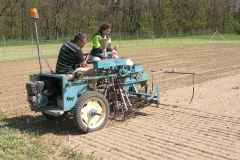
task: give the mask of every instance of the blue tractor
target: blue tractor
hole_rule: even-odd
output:
[[[36,20],[39,18],[38,13],[36,8],[32,8],[30,11],[30,17],[33,19],[35,31],[40,69],[40,73],[32,75],[30,75],[30,82],[26,84],[28,100],[32,111],[41,112],[49,120],[60,118],[67,115],[72,115],[78,130],[83,133],[87,133],[101,129],[106,123],[109,117],[125,117],[154,102],[160,105],[160,90],[158,84],[157,91],[157,96],[152,95],[149,91],[147,82],[149,78],[149,75],[143,73],[143,67],[140,65],[127,65],[127,58],[104,59],[93,63],[93,67],[95,71],[95,76],[87,77],[75,76],[75,73],[67,74],[56,74],[52,72],[42,72],[38,36]],[[90,81],[93,80],[97,81],[97,90],[93,91]]]
[[[30,75],[30,82],[26,84],[28,99],[32,111],[40,111],[49,120],[62,117],[69,113],[73,116],[76,126],[80,132],[85,133],[95,131],[101,129],[106,123],[109,117],[125,117],[154,102],[160,105],[160,95],[159,84],[157,90],[157,96],[152,95],[149,91],[147,81],[149,80],[149,76],[143,73],[143,67],[140,65],[131,65],[133,66],[126,65],[127,58],[117,58],[113,59],[105,59],[93,63],[93,68],[98,71],[95,76],[83,77],[76,77],[73,79],[69,79],[69,75],[64,74],[42,73]],[[92,91],[92,87],[89,81],[93,79],[97,80],[97,91]]]

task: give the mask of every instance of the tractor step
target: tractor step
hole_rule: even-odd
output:
[[[65,111],[58,108],[52,107],[47,107],[45,108],[43,109],[45,110],[42,110],[44,113],[49,115],[57,117],[63,115]]]

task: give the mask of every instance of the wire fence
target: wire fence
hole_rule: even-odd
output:
[[[118,45],[118,52],[126,54],[135,50],[150,49],[154,49],[164,47],[184,45],[188,45],[205,43],[214,42],[239,42],[240,38],[239,36],[232,34],[225,34],[223,35],[216,30],[216,32],[207,33],[205,30],[200,31],[196,31],[192,30],[191,32],[185,33],[174,33],[171,31],[166,30],[165,34],[160,35],[158,37],[151,33],[145,34],[141,34],[137,33],[133,34],[125,34],[120,32],[116,32],[111,34],[112,40],[112,45]],[[0,62],[7,61],[27,59],[32,59],[37,57],[37,52],[35,39],[31,35],[31,39],[25,40],[8,39],[2,34],[0,41]],[[39,38],[40,48],[43,54],[47,57],[56,57],[58,54],[61,46],[64,42],[72,39],[74,37],[62,37],[57,34],[56,38],[49,40]],[[91,40],[91,34],[87,34],[89,35],[89,41],[84,48],[84,52],[90,52],[92,47]]]

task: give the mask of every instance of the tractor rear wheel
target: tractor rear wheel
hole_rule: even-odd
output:
[[[87,91],[87,92],[82,95],[81,95],[76,104],[76,106],[74,112],[74,118],[77,127],[80,132],[85,133],[96,131],[102,128],[103,128],[107,121],[109,114],[109,105],[107,100],[104,95],[98,92],[94,91]]]

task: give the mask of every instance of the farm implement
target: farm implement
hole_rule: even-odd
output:
[[[71,115],[75,122],[76,126],[80,132],[85,133],[92,132],[101,129],[106,123],[109,117],[115,118],[118,117],[125,118],[136,112],[144,107],[148,106],[152,103],[160,105],[160,84],[156,85],[155,96],[152,91],[154,84],[152,82],[152,89],[151,91],[148,83],[150,78],[149,74],[144,74],[142,65],[137,65],[129,64],[129,59],[123,58],[105,59],[93,62],[93,68],[95,72],[95,76],[82,76],[81,72],[77,72],[66,74],[58,74],[51,72],[42,72],[41,65],[37,32],[37,28],[34,13],[32,17],[34,20],[38,53],[40,68],[40,73],[36,74],[30,75],[30,82],[26,84],[28,100],[32,111],[41,112],[46,118],[50,120],[63,117],[67,115]],[[96,88],[89,82],[93,80],[97,82]],[[103,44],[104,47],[107,44]]]
[[[30,81],[32,82],[26,84],[28,94],[28,98],[32,111],[41,111],[46,118],[51,119],[63,116],[68,112],[72,112],[78,129],[84,133],[98,130],[104,126],[109,116],[116,117],[120,116],[125,117],[140,109],[153,103],[160,104],[160,89],[158,84],[157,87],[158,92],[156,96],[152,95],[149,91],[147,82],[149,78],[149,75],[143,73],[143,67],[140,65],[127,66],[126,64],[127,58],[118,58],[114,59],[107,59],[98,61],[93,64],[94,69],[98,70],[94,76],[77,77],[72,80],[69,80],[69,76],[65,74],[43,73],[32,75],[30,75]],[[97,80],[97,91],[92,91],[92,87],[89,81],[93,80]]]

